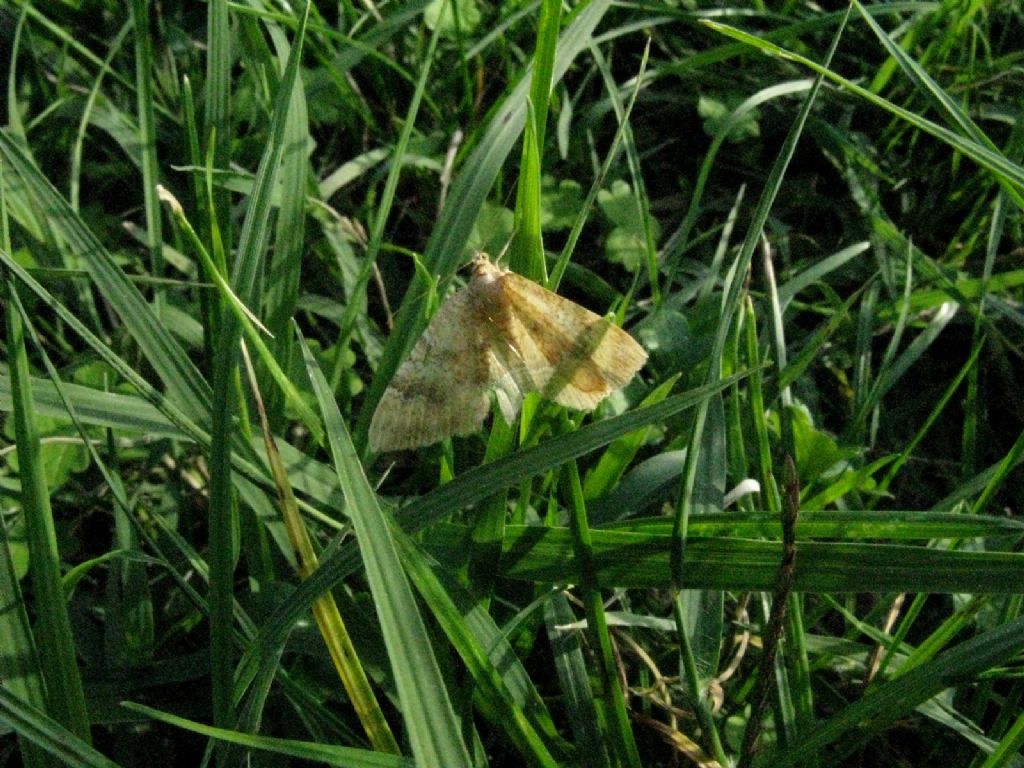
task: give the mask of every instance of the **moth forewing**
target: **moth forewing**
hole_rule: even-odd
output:
[[[497,322],[499,334],[506,339],[508,348],[506,365],[519,382],[523,390],[537,391],[559,404],[582,410],[591,410],[611,393],[627,384],[647,359],[646,352],[630,335],[607,319],[514,273],[504,273],[502,280],[507,314]]]
[[[607,396],[627,383],[645,362],[647,354],[630,335],[606,319],[518,275],[491,264],[485,254],[478,254],[473,263],[473,276],[468,286],[446,299],[381,398],[370,425],[369,444],[373,453],[419,447],[448,437],[478,432],[489,410],[492,391],[505,421],[512,423],[527,392],[537,392],[563,406],[590,411]]]
[[[492,366],[488,343],[484,340],[466,294],[463,290],[452,295],[444,301],[404,363],[399,368],[377,407],[369,429],[369,447],[375,453],[413,448],[433,443],[452,435],[470,434],[479,430],[490,409],[489,389],[492,377]]]

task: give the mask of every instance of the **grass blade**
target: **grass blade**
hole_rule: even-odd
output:
[[[418,764],[452,767],[472,765],[460,735],[460,729],[437,662],[427,638],[428,634],[401,563],[387,517],[380,507],[376,495],[368,482],[352,441],[325,379],[308,348],[300,338],[308,372],[323,415],[335,467],[351,519],[390,660],[409,739]]]
[[[19,700],[4,687],[0,685],[0,721],[24,738],[57,758],[61,765],[73,768],[119,768],[119,765],[95,750],[89,743],[38,709]]]

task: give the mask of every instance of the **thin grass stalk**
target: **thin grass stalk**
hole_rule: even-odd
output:
[[[554,68],[558,44],[561,9],[561,0],[542,0],[537,25],[537,41],[532,60],[532,73],[528,103],[529,109],[520,162],[515,212],[515,228],[509,262],[511,269],[544,284],[548,278],[541,228],[541,177],[550,99],[554,76]]]
[[[982,286],[972,333],[972,347],[975,351],[975,358],[979,349],[984,346],[984,325],[983,321],[986,311],[986,299],[995,263],[1003,237],[1008,211],[1007,196],[1001,192],[996,199],[987,241],[986,252],[982,275]],[[979,414],[984,412],[984,405],[980,400],[980,389],[979,385],[980,369],[971,365],[966,394],[963,405],[964,413],[964,426],[961,441],[961,457],[964,477],[971,477],[977,470],[977,437]],[[1015,143],[1019,146],[1024,136],[1024,131],[1018,123],[1015,127]]]
[[[545,604],[545,622],[554,657],[553,660],[566,703],[566,713],[575,738],[575,745],[580,754],[586,756],[588,768],[610,768],[609,745],[603,734],[594,690],[584,656],[579,633],[569,634],[559,627],[576,622],[576,615],[564,592],[558,590]]]
[[[230,167],[230,157],[231,135],[228,128],[231,124],[231,72],[234,56],[231,46],[232,35],[230,27],[229,5],[228,0],[211,0],[207,7],[207,48],[204,111],[204,136],[212,162],[212,167],[219,171],[228,171]],[[209,230],[203,234],[212,235],[215,230],[220,233],[225,251],[230,251],[233,238],[230,191],[226,187],[218,185],[214,190],[211,200],[211,210],[216,213],[216,221],[209,221]]]
[[[468,56],[466,50],[462,19],[458,0],[449,0],[448,4],[451,11],[455,36],[456,58],[459,68],[462,82],[463,120],[470,121],[473,117],[473,86],[469,71],[469,63],[472,57]],[[437,37],[437,27],[433,36]]]
[[[286,149],[281,160],[278,213],[275,222],[273,256],[270,263],[260,306],[273,339],[271,346],[277,369],[291,370],[294,360],[293,338],[290,332],[290,320],[295,315],[305,252],[307,178],[311,169],[307,151],[311,142],[308,112],[304,89],[292,88],[283,140]],[[286,395],[272,370],[269,374],[261,371],[261,382],[267,397],[266,408],[272,429],[280,433],[286,426]],[[284,30],[277,24],[268,28],[279,59],[287,59],[288,44]],[[273,579],[271,562],[265,561],[261,566],[269,579]],[[266,538],[257,522],[254,535]]]
[[[263,751],[268,753],[266,761],[290,764],[294,762],[285,758],[298,758],[303,764],[310,762],[343,768],[418,768],[411,758],[371,751],[354,747],[263,736],[216,728],[134,702],[125,702],[125,709],[185,731],[199,734],[224,743],[246,748],[251,751]],[[262,757],[253,757],[252,764],[265,761]]]
[[[607,734],[620,765],[638,768],[642,765],[631,727],[624,692],[621,687],[615,657],[600,591],[595,575],[590,530],[579,472],[574,460],[565,465],[571,496],[570,519],[573,541],[573,551],[580,579],[581,598],[584,604],[588,630],[596,651],[598,671],[606,717]]]
[[[725,476],[728,482],[733,483],[742,478],[750,477],[747,461],[748,451],[743,426],[743,412],[741,406],[744,401],[740,384],[732,387],[725,402],[726,416],[726,432],[725,437],[728,467]],[[748,319],[746,312],[749,298],[749,294],[738,309],[738,316],[726,350],[727,369],[730,373],[745,367],[743,342],[746,338],[745,323]],[[745,496],[739,503],[750,512],[755,511],[750,502],[750,496]]]
[[[225,349],[224,338],[236,335],[226,325],[236,326],[237,322],[227,307],[227,300],[221,297],[221,323],[213,366],[213,421],[210,432],[209,485],[209,564],[210,656],[214,722],[217,727],[229,727],[234,720],[232,693],[233,679],[232,610],[234,599],[234,573],[238,546],[236,536],[238,515],[237,500],[231,476],[231,450],[237,399],[237,371],[234,354]],[[222,757],[219,763],[224,764],[227,759]]]
[[[754,249],[761,238],[764,227],[785,173],[824,77],[820,74],[807,95],[772,168],[764,191],[760,198],[733,270],[733,275],[746,275],[751,262]],[[727,294],[723,299],[723,318],[731,318],[744,289],[744,280],[733,278]],[[728,335],[730,322],[723,322],[718,326],[710,359],[714,362],[720,359],[722,348]],[[821,69],[826,69],[831,61],[850,13],[849,9],[835,36]],[[682,512],[677,519],[685,519],[685,509],[693,480],[692,469],[684,486]],[[721,374],[713,363],[708,374],[716,380]],[[701,406],[698,410],[698,424],[702,422],[700,414],[706,408]],[[681,532],[686,527],[681,525]]]
[[[807,90],[813,83],[809,80],[801,80],[772,86],[761,91],[746,99],[731,112],[716,133],[706,151],[696,178],[687,211],[682,222],[663,248],[661,258],[667,273],[664,287],[666,291],[671,290],[679,268],[679,257],[696,244],[689,238],[702,209],[703,195],[721,148],[738,124],[763,103]]]
[[[69,174],[69,202],[73,210],[79,213],[80,186],[83,149],[90,119],[106,76],[111,70],[111,62],[120,51],[125,37],[132,28],[133,24],[129,21],[124,25],[109,45],[109,49],[100,69],[96,76],[85,103],[72,148],[71,157],[71,166]]]
[[[161,208],[155,192],[160,179],[159,164],[157,154],[153,86],[153,49],[150,28],[149,0],[131,0],[131,14],[134,31],[135,71],[135,85],[138,115],[138,133],[141,163],[146,234],[146,246],[149,253],[149,270],[151,275],[160,276],[164,275]],[[163,301],[162,292],[158,287],[154,292],[153,302],[158,314]]]
[[[983,338],[979,338],[968,359],[949,383],[931,408],[924,422],[903,448],[884,476],[878,483],[877,494],[869,506],[873,507],[884,500],[890,486],[913,456],[917,448],[953,401],[954,396],[959,392],[962,384],[978,366],[977,364],[981,354],[985,347]],[[962,458],[967,462],[967,455]]]
[[[1019,759],[1020,750],[1024,745],[1024,710],[1018,709],[1018,716],[1010,727],[999,740],[996,746],[977,768],[998,768],[1012,764]]]
[[[165,419],[167,425],[172,425],[175,436],[189,439],[204,449],[209,449],[211,442],[210,433],[199,426],[173,401],[156,389],[141,375],[100,340],[69,310],[4,251],[0,248],[0,262],[49,307],[105,362],[136,389],[148,404]],[[268,481],[264,470],[254,462],[254,454],[251,447],[240,441],[235,446],[235,454],[231,457],[235,467],[247,477],[257,483],[266,485]]]
[[[210,652],[215,726],[228,727],[233,721],[233,658],[232,635],[233,578],[236,555],[237,500],[231,474],[231,461],[235,415],[244,403],[239,396],[240,382],[237,361],[240,324],[222,297],[221,323],[218,329],[213,375],[214,380],[213,419],[209,465],[210,477]],[[247,213],[239,238],[238,253],[231,269],[231,288],[243,304],[252,304],[269,237],[268,225],[280,162],[292,88],[297,87],[299,66],[311,2],[307,0],[300,14],[294,40],[274,101],[274,110],[267,142],[254,183]],[[245,433],[249,423],[243,412],[239,423]],[[227,759],[222,751],[218,760]]]
[[[789,663],[788,667],[790,682],[785,695],[781,693],[777,696],[778,708],[781,718],[776,727],[780,732],[780,741],[789,744],[798,743],[802,728],[813,716],[815,703],[812,673],[811,654],[808,645],[807,622],[804,617],[805,609],[802,594],[794,592],[788,596],[786,639],[788,646],[786,657]]]
[[[662,297],[660,273],[653,229],[653,220],[639,156],[631,127],[625,120],[625,112],[619,96],[619,89],[608,64],[599,48],[592,44],[590,50],[603,81],[613,110],[619,123],[624,125],[622,141],[629,169],[633,196],[637,209],[637,216],[643,228],[645,260],[651,292],[651,299],[655,307],[661,306]]]
[[[634,87],[623,111],[621,120],[617,120],[617,128],[599,170],[592,183],[569,232],[564,246],[552,270],[546,286],[552,291],[556,291],[567,267],[576,245],[609,171],[619,155],[620,148],[647,69],[651,45],[651,41],[648,37],[642,56],[638,72],[634,80]]]
[[[181,92],[183,129],[190,165],[195,169],[204,168],[204,159],[201,146],[193,92],[190,79],[186,76],[182,78]],[[215,330],[219,325],[219,316],[216,312],[217,303],[213,301],[208,291],[200,283],[194,292],[199,304],[199,316],[203,330],[203,358],[206,362],[204,369],[208,373],[208,366],[214,358],[214,346],[213,341]],[[209,215],[210,208],[203,202],[208,200],[206,193],[207,185],[197,169],[190,175],[192,210],[197,211],[200,220],[199,229],[204,235],[203,242],[214,242],[213,228]],[[197,272],[197,281],[201,282],[205,273],[201,265]],[[211,176],[207,172],[205,177],[208,182]]]
[[[45,685],[35,640],[29,620],[22,590],[15,572],[7,526],[0,523],[0,593],[3,597],[3,603],[0,607],[0,648],[6,649],[0,656],[0,678],[3,682],[2,687],[14,697],[43,712],[47,708]],[[18,746],[25,768],[50,768],[58,764],[25,734],[18,733]],[[11,244],[2,170],[0,165],[0,246],[9,251]],[[0,266],[0,282],[9,299],[18,298],[13,288],[13,280],[6,268]],[[8,313],[20,313],[20,308],[9,300],[6,305]]]
[[[435,30],[428,47],[423,68],[419,77],[403,122],[402,128],[392,154],[387,178],[372,222],[370,235],[362,267],[353,286],[340,322],[339,335],[335,343],[335,357],[330,381],[338,381],[350,338],[355,328],[357,317],[363,309],[361,298],[371,278],[383,241],[406,154],[429,78],[437,46],[441,36],[439,31]]]
[[[744,300],[745,357],[747,366],[751,373],[747,390],[750,401],[750,415],[755,435],[756,451],[760,477],[760,497],[770,512],[777,515],[781,509],[781,499],[772,467],[772,455],[763,390],[763,372],[760,366],[760,352],[757,333],[757,320],[752,299],[748,294]]]
[[[11,182],[6,174],[8,170],[0,158],[0,222],[2,226],[2,251],[5,255],[11,253],[11,246],[8,205],[13,206],[20,202],[22,225],[35,237],[46,242],[48,246],[56,247],[51,228],[44,224],[44,214],[25,198],[24,190],[18,188],[17,181]],[[19,94],[17,85],[18,59],[23,31],[28,17],[29,7],[25,5],[14,29],[6,86],[7,104],[16,104]],[[8,116],[8,124],[4,132],[16,140],[19,146],[29,146],[20,109],[10,109]],[[9,266],[7,269],[0,268],[0,290],[7,292],[7,283],[18,270]],[[9,200],[8,189],[13,194]]]
[[[16,575],[6,526],[0,524],[0,593],[3,597],[3,602],[0,606],[0,646],[6,650],[0,656],[0,678],[4,681],[2,687],[13,697],[24,703],[41,711],[46,709],[45,691],[35,642],[25,606],[24,597]],[[18,750],[25,768],[56,768],[57,762],[51,759],[42,748],[25,735],[18,733]]]

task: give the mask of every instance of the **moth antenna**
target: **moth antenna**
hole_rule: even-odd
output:
[[[517,234],[517,229],[513,229],[513,230],[505,244],[494,260],[496,264],[503,261],[511,246]]]

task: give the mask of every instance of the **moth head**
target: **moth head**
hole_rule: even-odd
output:
[[[473,280],[479,284],[487,285],[492,283],[502,276],[505,271],[491,262],[489,256],[485,253],[479,250],[474,256],[471,263]]]
[[[483,251],[476,251],[472,257],[470,265],[474,274],[476,274],[484,269],[491,264],[489,255]]]

